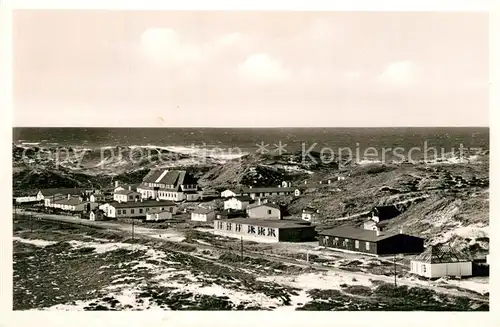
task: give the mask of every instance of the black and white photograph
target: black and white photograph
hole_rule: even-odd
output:
[[[17,311],[439,311],[490,311],[490,220],[489,15],[487,11],[296,11],[17,9],[12,11],[12,241],[12,310]]]

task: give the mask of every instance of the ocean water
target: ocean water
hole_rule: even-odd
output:
[[[17,144],[34,145],[41,147],[64,146],[92,148],[122,146],[152,146],[189,151],[190,148],[225,149],[237,148],[246,153],[251,153],[259,150],[258,144],[266,145],[269,150],[276,149],[280,142],[283,147],[283,153],[288,153],[307,150],[317,151],[326,148],[336,151],[341,148],[349,148],[353,151],[364,151],[371,147],[379,150],[384,148],[393,149],[399,147],[405,152],[412,148],[434,147],[446,151],[460,148],[489,149],[489,127],[472,127],[400,128],[261,128],[257,129],[243,128],[13,128],[13,142]]]

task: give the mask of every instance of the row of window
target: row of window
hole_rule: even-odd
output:
[[[249,234],[254,234],[261,236],[265,236],[276,237],[276,232],[274,228],[268,228],[249,225],[248,224],[246,232]],[[240,224],[227,222],[226,225],[226,230],[228,231],[232,231],[233,229],[233,224],[235,227],[234,232],[241,232],[242,230],[242,225]],[[216,228],[218,229],[222,229],[224,228],[223,223],[224,222],[218,221],[217,224]]]
[[[337,237],[335,237],[331,239],[331,244],[334,246],[341,246],[345,248],[349,246],[353,240],[349,239],[342,239],[342,241]],[[355,250],[360,248],[360,241],[358,240],[354,240],[354,246]],[[324,236],[324,241],[325,245],[328,245],[330,238],[329,236]],[[366,241],[365,244],[365,250],[370,250],[370,242]]]
[[[130,209],[130,214],[135,214],[136,212],[136,210],[138,210],[138,213],[144,213],[144,210],[141,208],[138,209]],[[118,215],[123,214],[127,214],[127,209],[118,209],[117,212]],[[153,208],[145,208],[145,212],[147,212],[151,209],[155,209]],[[165,207],[161,207],[161,210],[164,211],[165,209]],[[167,211],[172,211],[169,207],[169,210]]]
[[[166,188],[173,189],[174,187],[174,185],[169,185],[161,183],[146,183],[145,182],[146,186],[153,187],[162,188]],[[198,186],[194,184],[187,184],[180,186],[184,189],[194,189]]]
[[[171,198],[175,198],[177,197],[177,193],[175,192],[158,192],[158,196],[163,197]]]

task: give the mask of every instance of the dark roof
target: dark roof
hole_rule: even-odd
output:
[[[126,195],[133,193],[139,193],[136,191],[126,189],[122,190],[120,190],[113,193],[117,194]]]
[[[232,197],[224,201],[227,201],[233,199],[233,198],[238,200],[241,201],[248,202],[252,200],[250,196],[235,196],[237,197]]]
[[[86,190],[83,188],[51,188],[49,189],[41,189],[40,191],[44,197],[50,196],[58,194],[66,194],[64,195],[70,194],[75,195],[80,194]]]
[[[465,255],[466,254],[456,251],[447,245],[438,245],[434,246],[430,246],[423,252],[419,255],[415,257],[412,261],[416,261],[421,262],[434,264],[435,263],[441,263],[464,262],[468,262],[472,260]]]
[[[96,208],[91,211],[91,212],[95,213],[93,214],[100,213],[104,214],[105,212],[105,211],[101,209]]]
[[[159,183],[169,185],[174,185],[174,188],[180,185],[192,185],[197,184],[197,180],[189,173],[183,170],[169,170],[162,169],[158,170],[153,170],[144,177],[143,182],[150,183]]]
[[[350,226],[342,226],[330,229],[326,229],[319,232],[320,235],[339,237],[372,242],[377,242],[394,236],[400,233],[396,233],[380,232],[378,237],[376,231],[367,230]]]
[[[303,212],[310,213],[317,213],[317,209],[312,208],[308,207],[307,207],[303,209]]]
[[[57,199],[53,202],[56,204],[69,205],[76,205],[88,202],[89,201],[84,201],[82,200],[78,197],[71,197],[70,199],[66,198],[63,198]]]
[[[280,206],[273,203],[256,203],[249,205],[247,208],[247,210],[256,208],[262,206],[270,207],[273,208],[277,209],[281,209]]]
[[[240,191],[243,193],[268,193],[287,192],[293,192],[298,188],[296,187],[256,187],[254,188],[244,188]]]
[[[121,203],[114,201],[115,202],[111,202],[108,204],[116,208],[136,208],[147,207],[168,206],[175,206],[175,202],[168,200],[159,200],[161,201],[153,200],[143,200],[145,201],[141,201],[121,202]]]
[[[378,216],[380,220],[389,219],[393,218],[397,216],[402,213],[393,205],[389,205],[391,206],[377,206],[372,209],[372,212]]]
[[[212,212],[216,211],[214,209],[204,208],[198,208],[194,210],[193,213],[203,214],[207,214],[211,212]]]
[[[233,223],[247,224],[259,226],[263,227],[282,228],[290,228],[311,227],[312,229],[311,223],[303,220],[295,219],[288,219],[272,220],[268,219],[248,218],[234,218],[226,221]]]

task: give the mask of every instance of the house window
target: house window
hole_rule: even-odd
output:
[[[134,209],[131,209],[131,214],[134,214]]]
[[[275,231],[276,230],[272,228],[268,228],[268,232],[267,236],[276,237]]]
[[[266,211],[268,212],[268,215],[271,215],[271,210]]]
[[[250,225],[248,227],[248,233],[251,234],[255,234],[255,227]]]
[[[365,242],[365,248],[368,252],[370,249],[370,242]]]
[[[336,237],[335,236],[333,243],[335,245],[339,245],[339,239]]]
[[[235,226],[236,232],[241,232],[241,224],[236,224],[236,228]]]
[[[258,227],[258,235],[266,236],[265,235],[265,228],[263,227]]]
[[[126,209],[123,209],[122,213],[125,214],[126,214]]]
[[[226,229],[229,231],[233,230],[232,229],[232,224],[231,223],[227,223],[226,225]]]
[[[217,227],[218,229],[222,229],[223,227],[223,225],[221,221],[218,221],[217,223]]]
[[[133,200],[133,196],[129,196],[129,200]]]
[[[143,208],[139,209],[139,213],[143,213],[143,209],[141,209]]]
[[[348,239],[344,239],[343,244],[344,247],[347,247],[349,242],[349,240]]]
[[[145,212],[149,211],[149,208],[144,209],[147,211]]]
[[[121,210],[117,210],[117,214],[120,215],[121,214]]]
[[[426,265],[424,264],[422,264],[422,267],[423,273],[426,273]]]
[[[163,211],[166,209],[163,207],[160,209]]]
[[[355,248],[358,249],[359,249],[359,241],[357,240],[355,240]]]

